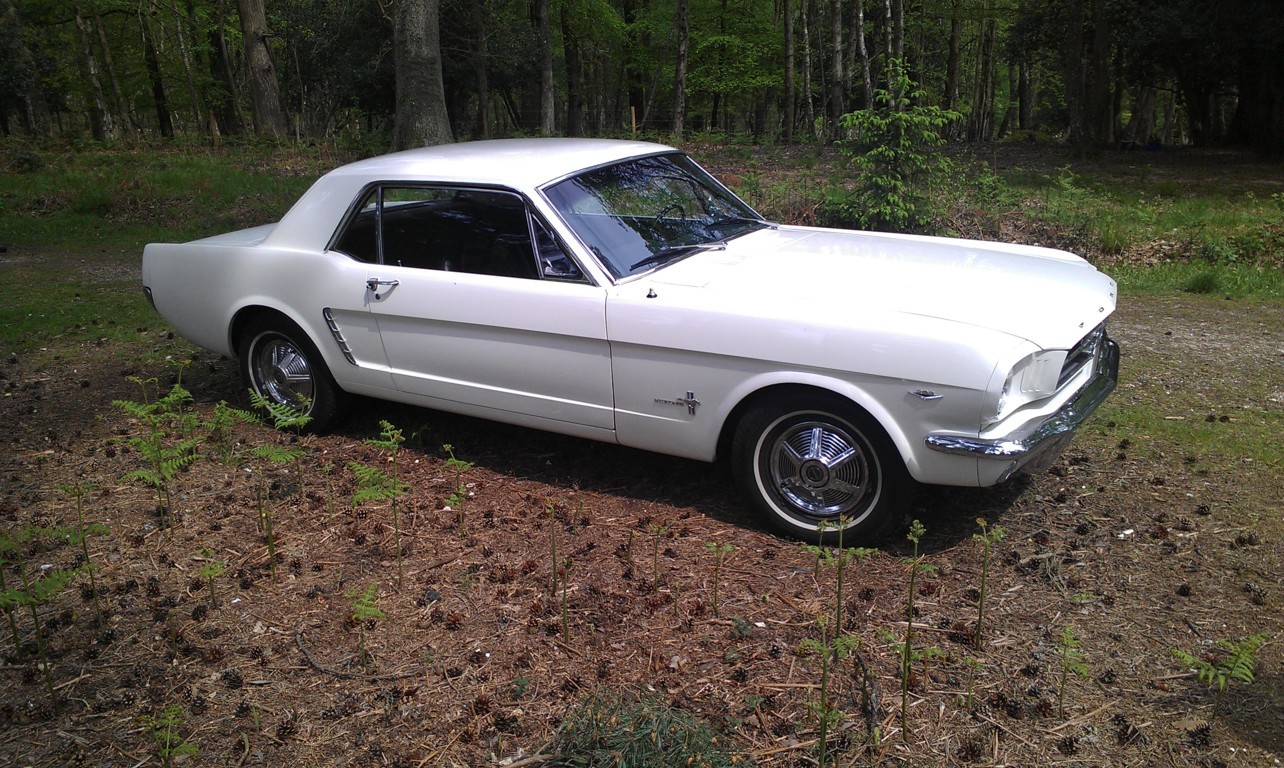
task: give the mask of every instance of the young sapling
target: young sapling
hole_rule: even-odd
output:
[[[721,572],[725,559],[734,550],[734,546],[729,543],[721,543],[713,541],[705,541],[704,546],[714,556],[712,591],[712,608],[715,617],[720,618],[719,591]]]
[[[204,562],[199,570],[200,577],[206,579],[209,587],[209,602],[211,610],[217,606],[215,579],[225,573],[225,562],[215,559],[215,553],[210,548],[205,548],[200,552]]]
[[[452,444],[443,444],[441,449],[447,453],[449,458],[443,463],[445,467],[453,471],[454,475],[454,489],[448,500],[448,504],[457,511],[458,525],[458,533],[461,538],[466,536],[465,502],[467,495],[467,489],[462,480],[462,475],[472,468],[472,463],[459,459],[455,456]]]
[[[59,484],[58,489],[64,493],[73,497],[76,502],[76,515],[77,525],[74,537],[80,545],[85,571],[89,579],[90,587],[95,613],[95,624],[100,627],[105,623],[105,615],[102,608],[94,575],[95,567],[91,561],[87,543],[89,535],[102,535],[108,533],[107,527],[101,524],[93,524],[86,526],[84,520],[84,499],[89,489],[94,486],[81,483]]]
[[[988,572],[991,559],[991,549],[992,545],[1004,539],[1008,532],[1000,526],[987,527],[987,522],[983,517],[975,519],[982,531],[972,537],[982,545],[981,576],[978,603],[978,615],[974,640],[974,647],[979,650],[982,645],[983,623],[987,592]]]
[[[549,520],[550,545],[551,553],[550,586],[550,599],[556,596],[558,581],[558,575],[559,563],[557,545],[557,514],[556,505],[550,501],[545,501],[545,510]]]
[[[902,737],[908,743],[909,737],[907,722],[908,718],[908,693],[913,661],[918,657],[913,648],[913,642],[915,611],[916,583],[917,575],[921,572],[927,575],[935,572],[934,566],[923,562],[919,552],[919,545],[926,529],[918,519],[911,521],[907,538],[913,545],[913,556],[905,562],[909,567],[910,577],[906,616],[906,630],[903,644],[901,648],[901,697],[902,701],[901,716]]]

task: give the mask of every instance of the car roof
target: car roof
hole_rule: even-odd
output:
[[[360,177],[364,183],[377,180],[432,181],[509,186],[529,190],[582,170],[629,158],[676,150],[671,147],[649,142],[602,139],[544,138],[524,138],[475,141],[418,148],[366,159],[339,168],[326,175]]]

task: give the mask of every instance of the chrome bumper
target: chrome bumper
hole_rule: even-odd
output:
[[[977,458],[1005,461],[1011,463],[998,477],[997,482],[1004,482],[1019,472],[1038,472],[1049,467],[1069,442],[1073,434],[1114,389],[1117,383],[1121,352],[1115,342],[1106,338],[1096,373],[1064,407],[1043,419],[1026,425],[1017,432],[1000,438],[987,439],[966,436],[931,434],[924,441],[930,449],[950,454],[973,456]]]

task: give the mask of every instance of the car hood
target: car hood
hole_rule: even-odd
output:
[[[788,313],[791,306],[804,315],[823,306],[853,313],[904,313],[971,325],[1020,337],[1046,349],[1068,348],[1115,310],[1116,283],[1077,255],[1049,248],[919,236],[782,226],[755,232],[729,241],[724,248],[705,250],[646,276],[647,285],[696,288],[704,305],[761,307],[769,301],[775,311]]]

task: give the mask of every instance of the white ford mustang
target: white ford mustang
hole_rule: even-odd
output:
[[[788,226],[768,222],[674,148],[649,143],[601,140],[533,139],[473,142],[412,150],[348,164],[320,178],[278,223],[181,244],[150,244],[143,256],[143,284],[150,301],[181,335],[200,346],[239,359],[246,385],[263,396],[310,412],[312,429],[323,430],[338,416],[349,393],[399,401],[705,461],[725,458],[753,504],[778,528],[797,537],[860,541],[895,519],[914,482],[984,487],[1048,465],[1116,384],[1120,352],[1104,331],[1116,301],[1116,284],[1078,256],[1047,249],[993,243]]]

